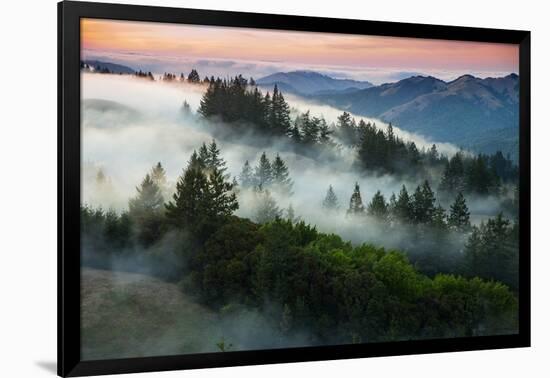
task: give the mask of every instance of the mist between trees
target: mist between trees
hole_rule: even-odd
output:
[[[511,333],[517,330],[518,231],[517,226],[517,167],[499,152],[489,157],[447,147],[444,153],[421,137],[411,141],[397,128],[315,104],[318,113],[312,113],[307,102],[298,100],[289,104],[276,86],[269,94],[241,76],[228,80],[210,78],[207,83],[174,83],[175,77],[162,84],[145,79],[132,79],[90,74],[84,76],[83,131],[83,203],[81,210],[83,265],[122,271],[137,271],[177,283],[185,293],[194,293],[196,301],[217,312],[236,318],[244,311],[258,313],[268,334],[260,338],[223,337],[217,344],[219,350],[381,341]]]

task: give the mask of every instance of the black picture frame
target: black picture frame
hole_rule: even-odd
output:
[[[522,347],[530,347],[530,96],[530,32],[524,31],[339,19],[160,7],[65,1],[58,3],[58,375],[63,376],[76,376],[157,371],[323,360],[475,350]],[[408,341],[381,343],[246,351],[90,361],[81,361],[80,354],[80,228],[79,222],[80,190],[80,18],[94,18],[256,28],[439,39],[519,44],[520,143],[519,147],[520,189],[520,234],[519,333],[514,335]]]

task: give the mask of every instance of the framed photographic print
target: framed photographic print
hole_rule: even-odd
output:
[[[530,345],[530,39],[528,31],[519,31],[77,2],[58,3],[59,33],[59,298],[58,375],[74,376],[517,347]]]

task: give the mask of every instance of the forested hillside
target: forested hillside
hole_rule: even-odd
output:
[[[293,107],[276,85],[270,93],[259,88],[254,81],[238,76],[228,79],[209,77],[205,83],[195,70],[186,77],[167,73],[160,82],[136,75],[128,79],[132,89],[163,90],[178,94],[182,85],[191,94],[201,93],[197,101],[188,95],[169,118],[158,117],[155,134],[144,133],[142,123],[152,120],[109,102],[92,103],[83,113],[89,138],[108,133],[108,139],[127,138],[127,129],[135,132],[131,152],[143,151],[139,158],[154,159],[132,186],[136,187],[121,209],[101,205],[115,193],[117,169],[105,164],[84,182],[99,200],[81,205],[82,267],[146,275],[176,286],[202,315],[223,320],[223,326],[211,333],[198,329],[191,344],[175,342],[168,344],[181,352],[244,350],[289,346],[339,344],[480,335],[510,334],[517,331],[518,247],[518,167],[502,153],[474,154],[466,150],[451,154],[441,153],[437,145],[426,148],[397,135],[391,125],[383,129],[372,122],[343,111],[332,121],[304,106]],[[106,331],[100,324],[91,322],[88,354],[122,356],[136,352],[136,345],[105,350],[100,345]],[[137,294],[126,294],[104,302],[107,309],[145,300]],[[116,159],[124,154],[103,147],[98,153],[125,168]],[[148,143],[152,135],[165,141],[160,151]],[[177,167],[177,179],[173,183],[166,166]],[[117,128],[106,130],[103,123],[118,119]],[[483,213],[487,201],[496,209]],[[247,335],[226,330],[252,330]],[[186,327],[174,326],[176,334]],[[192,139],[191,151],[185,148]]]

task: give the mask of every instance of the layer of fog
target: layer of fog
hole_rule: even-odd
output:
[[[209,143],[213,137],[209,125],[195,118],[182,116],[181,105],[185,99],[196,112],[205,87],[179,83],[169,84],[116,75],[82,74],[82,154],[83,164],[82,187],[82,203],[123,211],[127,209],[128,199],[136,194],[135,188],[155,163],[161,161],[166,170],[169,181],[173,186],[193,151],[205,142]],[[264,150],[271,160],[278,152],[288,165],[294,184],[292,197],[275,195],[280,207],[284,209],[292,204],[297,216],[327,232],[335,232],[355,242],[369,241],[392,245],[395,241],[388,242],[386,233],[374,222],[364,224],[347,217],[345,213],[355,182],[359,183],[364,204],[379,190],[388,198],[393,193],[397,194],[404,183],[411,193],[422,179],[408,181],[389,175],[364,175],[352,170],[353,151],[343,149],[339,158],[331,159],[312,158],[296,154],[285,148],[283,141],[276,141],[267,148],[259,147],[249,135],[229,140],[217,139],[223,158],[227,161],[228,173],[233,177],[238,176],[246,159],[254,167]],[[327,121],[334,122],[341,111],[328,106],[309,103],[294,96],[287,96],[290,106],[301,111],[310,110],[312,115],[323,115]],[[472,200],[469,205],[473,220],[478,220],[497,213],[500,207],[499,200]],[[341,211],[328,217],[321,209],[321,204],[329,185],[332,185],[340,203]],[[432,144],[424,138],[396,129],[395,133],[407,140],[413,140],[421,148],[428,148]],[[245,205],[249,202],[244,191],[240,195],[241,206],[237,215],[253,218],[252,208]],[[99,169],[107,176],[107,183],[99,186],[95,183]],[[438,146],[442,152],[451,153],[457,150],[453,145]],[[383,127],[383,123],[377,120],[370,120]],[[437,187],[438,182],[433,182],[432,187]]]

